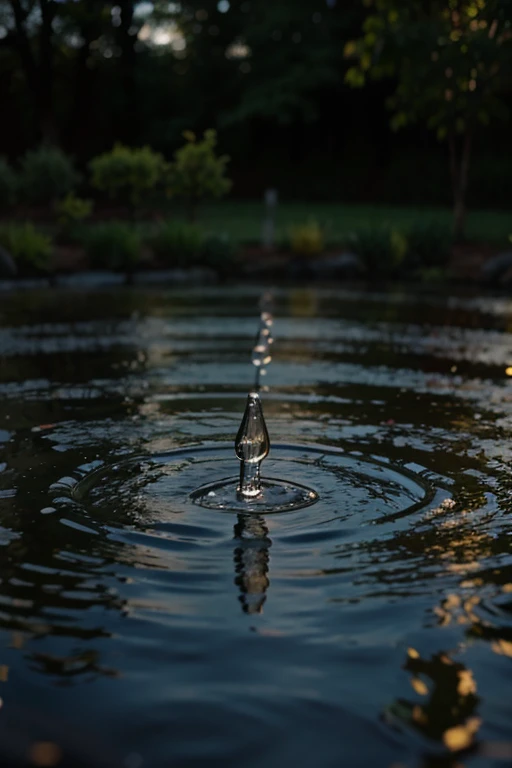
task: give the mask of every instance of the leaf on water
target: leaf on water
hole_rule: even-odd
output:
[[[409,657],[413,659],[417,659],[420,658],[420,653],[419,655],[418,651],[413,648],[408,648],[407,652]]]

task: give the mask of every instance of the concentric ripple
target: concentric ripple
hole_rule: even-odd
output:
[[[397,291],[386,293],[283,288],[276,291],[275,348],[262,395],[272,448],[261,469],[269,489],[278,481],[303,490],[305,503],[294,510],[278,504],[272,513],[251,504],[220,509],[199,505],[196,493],[217,493],[220,483],[234,495],[239,466],[232,447],[252,377],[250,358],[261,291],[258,287],[216,287],[191,289],[62,290],[2,295],[0,318],[0,761],[10,766],[33,764],[34,743],[62,757],[58,768],[167,768],[170,764],[186,768],[280,768],[284,765],[357,768],[458,766],[498,768],[511,757],[512,710],[507,699],[512,651],[512,486],[511,301]]]
[[[328,446],[308,446],[276,444],[272,447],[271,457],[264,463],[263,487],[277,488],[279,483],[286,487],[301,487],[305,491],[302,507],[315,506],[307,512],[313,522],[336,520],[340,526],[353,525],[355,517],[359,527],[399,521],[430,503],[435,498],[435,489],[424,477],[404,468],[395,468],[388,462],[361,456]],[[206,490],[231,487],[235,500],[238,477],[228,475],[236,466],[231,444],[186,447],[139,460],[134,459],[93,469],[78,470],[76,482],[71,478],[64,478],[52,486],[52,491],[62,503],[62,495],[86,507],[93,507],[96,514],[110,507],[111,513],[128,501],[147,522],[157,519],[161,522],[166,514],[171,521],[175,515],[193,513],[199,496],[200,506],[209,507],[202,500]],[[259,506],[257,500],[243,500],[223,510],[228,512],[261,514],[264,507],[266,514],[294,511],[298,506],[288,509],[285,503],[270,508]],[[220,509],[216,502],[211,509]]]

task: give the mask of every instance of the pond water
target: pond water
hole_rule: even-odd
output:
[[[511,504],[512,362],[512,301],[504,298],[298,289],[276,289],[273,358],[262,397],[272,448],[261,474],[310,487],[319,497],[309,506],[274,514],[244,513],[202,507],[189,496],[196,488],[239,473],[233,445],[253,376],[250,354],[257,326],[260,287],[192,288],[177,291],[155,288],[39,290],[0,294],[0,754],[1,765],[146,768],[318,766],[324,768],[505,766],[512,764],[512,529]]]

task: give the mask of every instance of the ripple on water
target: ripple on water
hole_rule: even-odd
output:
[[[474,746],[479,739],[508,738],[512,714],[502,694],[512,651],[508,438],[509,301],[464,300],[340,292],[277,292],[281,315],[265,406],[274,448],[262,472],[313,488],[320,500],[306,508],[274,514],[218,512],[191,503],[190,490],[219,477],[236,479],[238,467],[231,446],[203,441],[232,439],[239,422],[250,365],[243,362],[252,343],[257,290],[237,297],[229,288],[188,295],[153,293],[48,297],[38,314],[48,322],[28,325],[26,306],[6,318],[14,325],[0,330],[0,418],[1,575],[0,622],[6,641],[0,658],[1,734],[5,752],[26,738],[50,740],[89,765],[127,765],[139,757],[159,768],[170,763],[275,766],[312,759],[320,765],[374,766],[409,763],[434,753],[450,767],[463,761],[459,745]],[[490,454],[503,462],[499,472],[485,463]]]

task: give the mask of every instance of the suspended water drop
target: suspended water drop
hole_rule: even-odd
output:
[[[269,364],[271,359],[269,348],[272,341],[271,330],[273,319],[271,310],[272,296],[268,293],[263,295],[260,304],[261,312],[259,329],[252,355],[252,361],[256,368],[256,377],[254,389],[248,395],[246,406],[235,441],[235,453],[240,462],[240,473],[238,485],[232,478],[218,482],[210,483],[195,490],[190,496],[194,503],[213,509],[228,510],[250,513],[289,511],[311,505],[319,499],[316,492],[307,487],[286,481],[270,478],[265,480],[261,479],[261,464],[270,452],[270,441],[259,394],[260,389],[260,376],[266,374],[265,366]]]
[[[243,497],[255,497],[261,493],[260,467],[262,462],[269,452],[270,448],[270,442],[268,432],[264,418],[260,398],[257,392],[251,392],[248,396],[245,412],[235,441],[235,452],[241,463],[240,468],[240,482],[237,490]]]

